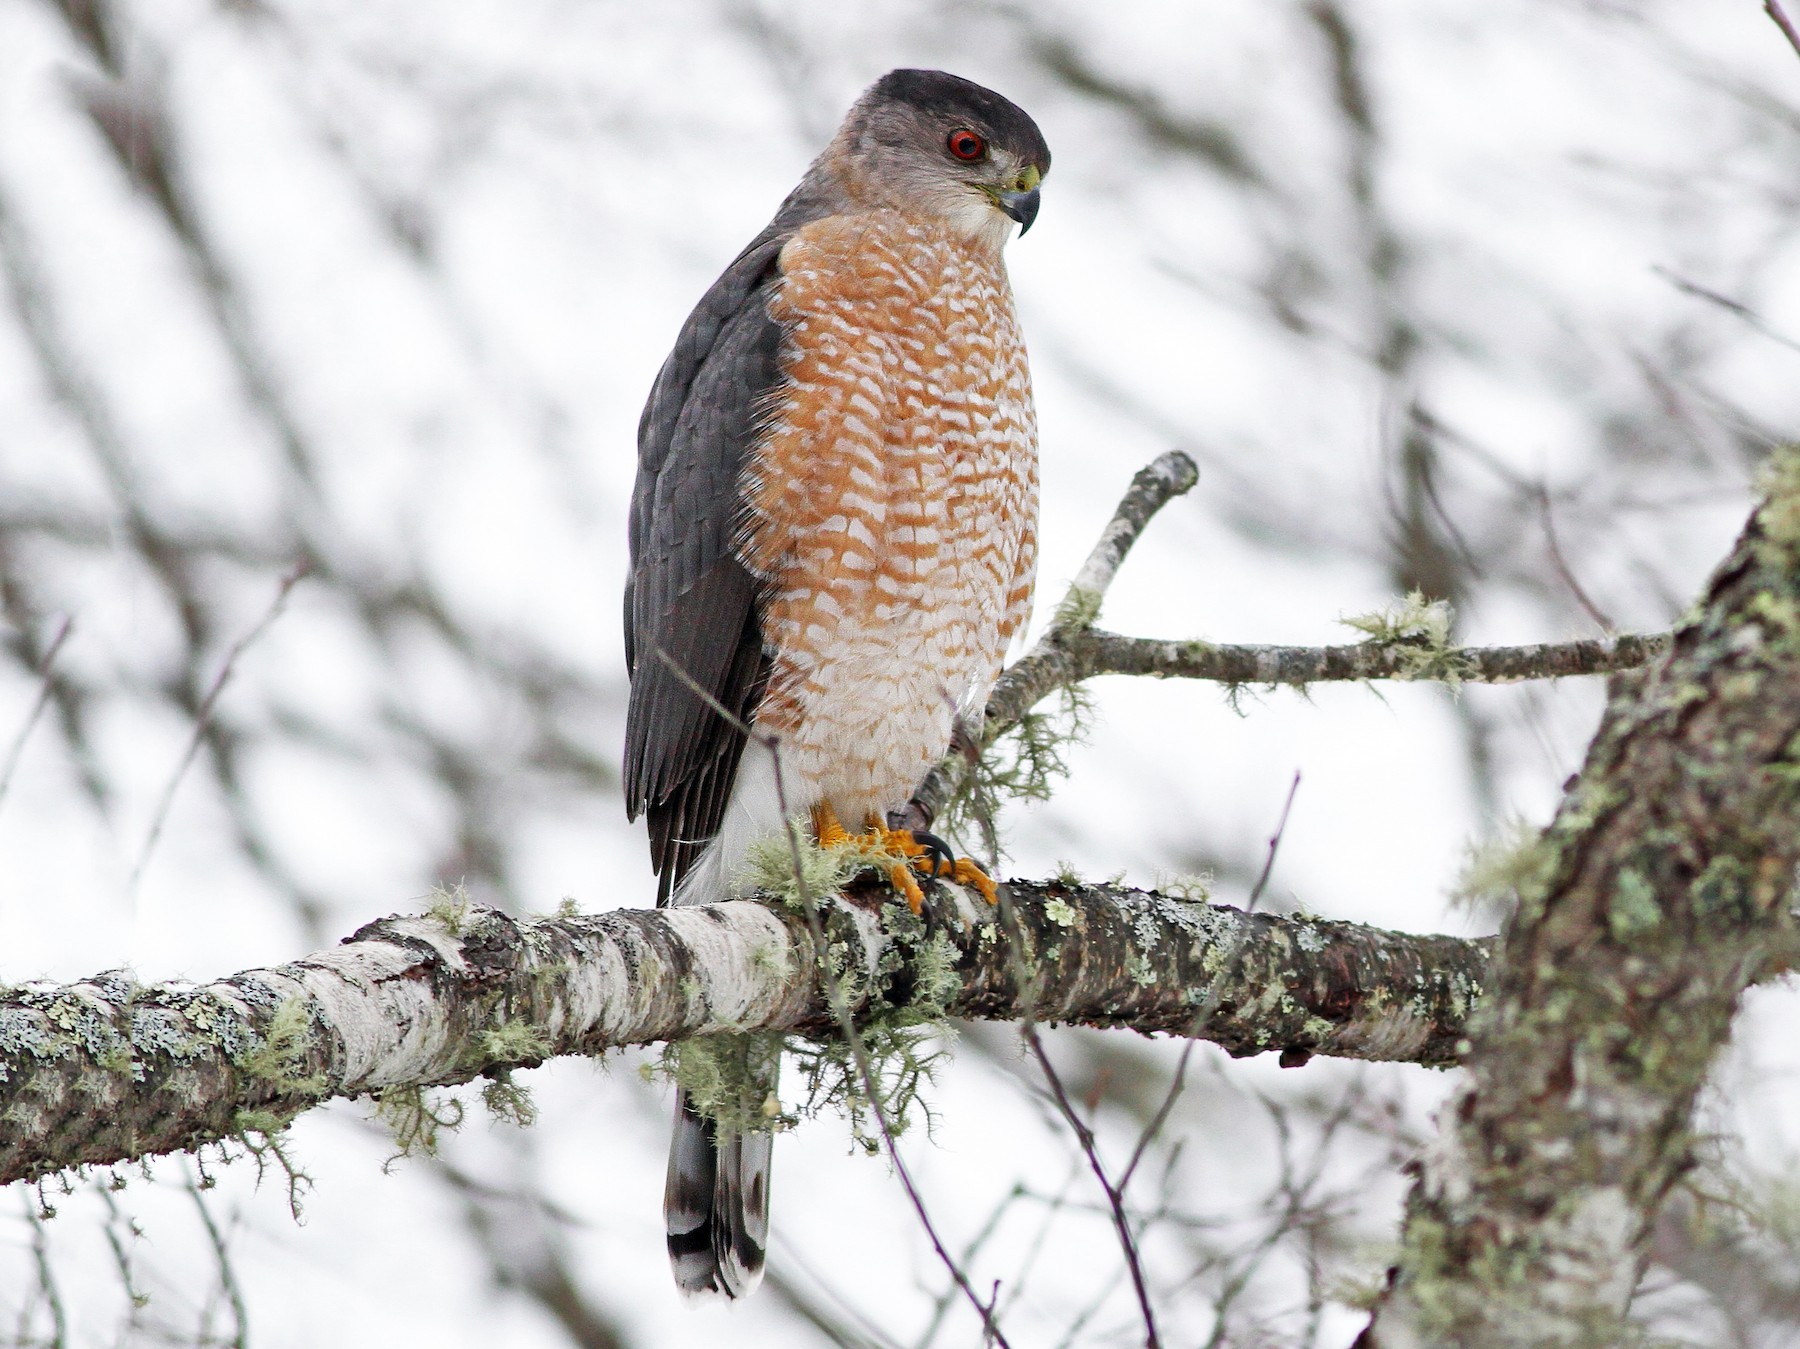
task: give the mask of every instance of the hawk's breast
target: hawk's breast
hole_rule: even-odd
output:
[[[1035,560],[1036,430],[1026,358],[1000,253],[895,211],[829,218],[800,229],[781,254],[782,278],[769,307],[785,329],[782,385],[746,475],[742,558],[764,583],[763,633],[775,659],[757,726],[780,737],[785,768],[854,827],[864,814],[898,807],[947,747],[956,714],[978,713],[1028,605]]]

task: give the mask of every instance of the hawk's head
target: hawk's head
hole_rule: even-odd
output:
[[[857,204],[882,205],[945,219],[968,235],[1001,244],[1015,221],[1028,230],[1039,208],[1039,184],[1050,166],[1050,152],[1034,120],[1015,104],[978,84],[940,71],[900,69],[883,76],[853,105],[827,154]]]

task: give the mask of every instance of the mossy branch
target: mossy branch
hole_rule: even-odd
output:
[[[1452,1062],[1489,961],[1485,942],[1390,933],[1349,923],[1254,914],[1111,886],[1012,883],[1003,890],[1009,916],[942,886],[919,919],[866,877],[828,905],[823,960],[803,915],[777,901],[519,920],[473,904],[370,923],[339,946],[275,968],[246,971],[214,982],[145,985],[118,971],[68,985],[27,985],[0,995],[0,1183],[274,1131],[328,1098],[370,1096],[392,1107],[428,1087],[491,1079],[553,1057],[730,1032],[776,1031],[828,1042],[837,1034],[820,970],[841,982],[861,1027],[916,1024],[921,1010],[968,1018],[1015,1020],[1029,1008],[1037,1020],[1197,1035],[1240,1055],[1279,1050],[1293,1063],[1313,1054],[1440,1065]]]
[[[1781,962],[1793,941],[1794,874],[1800,859],[1800,451],[1773,459],[1766,500],[1671,643],[1643,676],[1617,683],[1585,764],[1526,865],[1511,868],[1519,904],[1504,934],[1490,997],[1472,1027],[1467,1080],[1441,1115],[1441,1134],[1422,1156],[1395,1275],[1360,1343],[1366,1349],[1450,1344],[1572,1346],[1637,1343],[1625,1319],[1663,1198],[1691,1162],[1693,1106],[1746,987]]]
[[[1610,673],[1642,667],[1669,649],[1668,634],[1627,634],[1568,642],[1486,647],[1428,646],[1421,640],[1377,640],[1327,646],[1238,645],[1131,637],[1091,627],[1065,631],[1054,645],[1020,659],[1003,674],[988,700],[988,727],[1002,730],[1056,689],[1111,674],[1204,680],[1236,687],[1302,687],[1313,683],[1387,680],[1498,684]]]
[[[1450,606],[1414,593],[1384,612],[1341,620],[1368,636],[1361,642],[1324,646],[1248,645],[1125,636],[1096,626],[1105,596],[1129,550],[1158,511],[1198,483],[1198,470],[1189,456],[1173,450],[1140,470],[1034,648],[1003,671],[988,698],[977,748],[986,749],[1024,725],[1027,747],[1033,739],[1027,721],[1037,706],[1056,692],[1078,693],[1083,684],[1106,675],[1191,679],[1221,684],[1233,691],[1254,687],[1300,687],[1323,682],[1397,681],[1498,684],[1612,673],[1644,667],[1669,649],[1669,634],[1624,634],[1565,642],[1477,647],[1450,644]],[[970,766],[954,757],[932,771],[916,796],[930,816],[969,790]]]

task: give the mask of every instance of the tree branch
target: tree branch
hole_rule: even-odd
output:
[[[988,703],[988,727],[1001,732],[1056,689],[1108,674],[1208,680],[1231,685],[1302,685],[1327,681],[1426,680],[1445,682],[1498,683],[1610,673],[1643,666],[1669,648],[1668,634],[1631,634],[1558,643],[1487,647],[1435,647],[1420,641],[1373,641],[1322,647],[1235,645],[1130,637],[1091,627],[1063,632],[1008,668],[996,685]]]
[[[1643,667],[1668,649],[1668,634],[1619,634],[1597,639],[1492,647],[1453,647],[1423,631],[1325,647],[1217,644],[1201,640],[1172,640],[1124,636],[1095,627],[1106,593],[1126,556],[1157,511],[1198,483],[1198,471],[1189,455],[1172,450],[1139,471],[1055,612],[1051,624],[1031,650],[1003,672],[990,693],[981,725],[980,745],[989,745],[1017,726],[1036,705],[1055,692],[1108,674],[1206,680],[1236,688],[1256,685],[1301,687],[1312,683],[1378,680],[1499,683],[1611,673]],[[933,768],[914,796],[930,819],[956,794],[971,765],[955,755]]]
[[[272,969],[249,970],[211,983],[142,985],[121,971],[66,985],[25,985],[0,998],[0,1183],[280,1130],[298,1114],[330,1098],[461,1083],[563,1055],[759,1028],[829,1039],[837,1029],[806,918],[790,908],[738,900],[710,907],[634,910],[520,921],[488,909],[440,904],[430,914],[372,922],[339,946]],[[929,1001],[933,1013],[999,1021],[1020,1018],[1196,1035],[1241,1056],[1269,1050],[1438,1065],[1452,1063],[1488,962],[1488,942],[1392,933],[1348,923],[1254,914],[1115,887],[1017,883],[1004,887],[1017,927],[950,886],[933,895],[922,921],[866,880],[829,905],[824,937],[860,1028]]]
[[[1727,1039],[1738,998],[1794,937],[1789,911],[1800,850],[1800,457],[1788,451],[1773,462],[1770,495],[1712,581],[1701,607],[1650,671],[1616,687],[1583,769],[1524,866],[1519,908],[1504,936],[1493,989],[1472,1033],[1468,1080],[1441,1114],[1440,1138],[1425,1152],[1408,1209],[1400,1265],[1360,1345],[1388,1349],[1456,1343],[1498,1346],[1615,1344],[1630,1338],[1621,1324],[1643,1263],[1653,1219],[1690,1158],[1690,1113],[1716,1051]]]
[[[1201,640],[1173,640],[1123,636],[1094,626],[1106,593],[1126,555],[1157,511],[1198,483],[1198,471],[1189,455],[1173,450],[1140,470],[1034,648],[1003,671],[990,694],[982,724],[982,743],[990,745],[1051,694],[1101,676],[1124,675],[1205,680],[1235,687],[1256,685],[1301,687],[1312,683],[1381,680],[1498,683],[1610,673],[1643,667],[1668,649],[1668,634],[1621,634],[1599,639],[1493,647],[1453,647],[1422,634],[1321,647],[1217,644]],[[930,772],[916,797],[933,815],[953,795],[966,767],[952,758]]]

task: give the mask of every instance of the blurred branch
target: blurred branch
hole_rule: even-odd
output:
[[[1779,0],[1765,0],[1765,11],[1777,25],[1798,54],[1800,54],[1800,30],[1784,9]]]
[[[145,869],[160,837],[181,780],[204,744],[215,706],[232,677],[238,660],[279,618],[294,587],[306,574],[308,567],[303,563],[289,572],[279,583],[275,597],[261,619],[229,648],[212,683],[201,700],[195,713],[193,731],[178,763],[157,802],[146,837],[127,882],[127,896],[135,895]]]
[[[1148,86],[1128,83],[1103,71],[1072,40],[1028,25],[1026,43],[1047,72],[1075,92],[1095,102],[1114,108],[1131,121],[1153,148],[1202,162],[1225,178],[1239,185],[1268,190],[1269,183],[1229,121],[1192,117],[1171,109],[1158,93]]]
[[[1345,922],[1251,914],[1114,886],[1014,883],[1002,888],[1012,918],[944,886],[917,920],[878,883],[863,881],[827,904],[821,945],[802,913],[753,901],[517,921],[497,911],[443,901],[429,914],[376,921],[339,946],[279,967],[246,971],[208,984],[142,985],[118,970],[71,985],[29,984],[0,995],[0,1182],[274,1132],[326,1099],[467,1082],[559,1056],[731,1031],[769,1029],[828,1039],[839,1032],[818,956],[825,949],[860,1028],[909,1011],[914,999],[954,978],[943,1009],[964,1018],[1075,1023],[1198,1036],[1239,1055],[1275,1050],[1443,1066],[1452,1063],[1488,964],[1489,942],[1388,932]]]
[[[39,682],[39,689],[0,769],[0,802],[4,801],[5,795],[34,728],[51,699],[54,686],[53,666],[72,629],[73,621],[65,614],[45,651],[34,663]]]
[[[1440,1115],[1441,1135],[1422,1154],[1395,1275],[1360,1343],[1366,1349],[1453,1343],[1495,1345],[1618,1343],[1658,1215],[1674,1182],[1692,1166],[1691,1114],[1715,1053],[1727,1041],[1739,997],[1793,938],[1792,905],[1800,836],[1800,456],[1789,450],[1770,465],[1770,494],[1655,667],[1615,690],[1585,763],[1549,829],[1519,863],[1519,906],[1503,937],[1488,1003],[1472,1029],[1467,1081]]]

